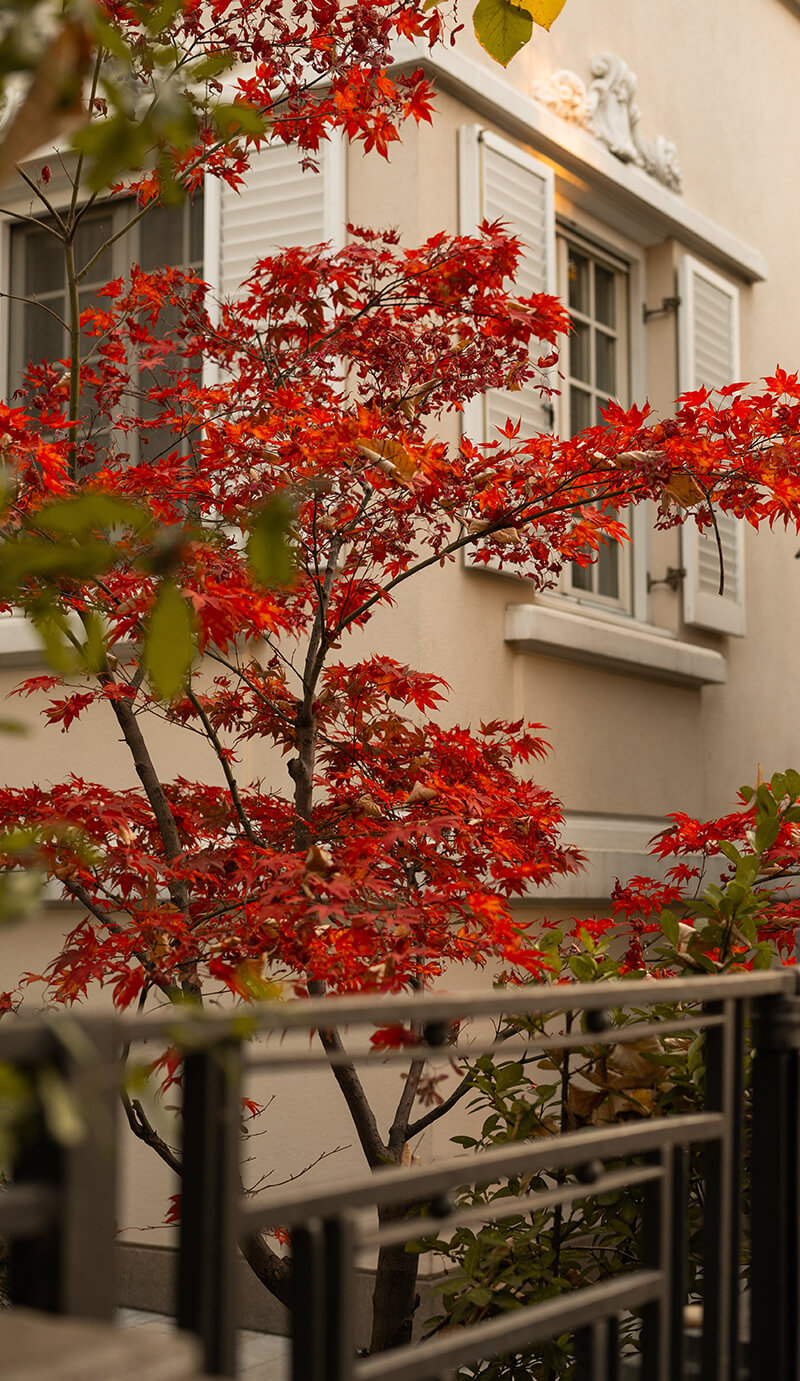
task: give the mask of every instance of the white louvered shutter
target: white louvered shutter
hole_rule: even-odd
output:
[[[737,381],[739,371],[738,288],[687,254],[679,260],[679,387],[682,392],[702,387],[717,388]],[[720,562],[716,538],[712,528],[701,535],[691,520],[682,529],[683,564],[687,572],[684,582],[684,618],[688,624],[740,636],[745,633],[743,522],[715,509],[724,565],[724,592],[720,597]]]
[[[513,145],[476,125],[460,130],[460,233],[473,234],[481,219],[504,221],[523,244],[524,252],[514,284],[519,294],[556,293],[554,182],[552,169]],[[505,425],[507,419],[521,419],[521,438],[552,430],[551,409],[532,381],[517,391],[489,391],[465,412],[465,428],[475,440],[497,440],[496,427]]]
[[[333,140],[319,153],[320,172],[302,171],[300,151],[294,146],[274,145],[262,149],[253,159],[242,190],[236,192],[225,184],[216,198],[206,228],[207,276],[223,297],[234,296],[258,259],[284,246],[307,246],[330,240],[341,245],[344,234],[344,157],[342,141]]]

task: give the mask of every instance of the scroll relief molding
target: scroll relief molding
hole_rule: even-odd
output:
[[[588,87],[576,73],[563,68],[544,81],[533,84],[532,91],[534,98],[561,118],[581,126],[596,137],[620,160],[638,166],[673,191],[681,192],[682,177],[675,144],[663,136],[645,140],[639,129],[641,113],[636,102],[637,78],[622,58],[607,53],[596,55],[591,64],[592,79]]]

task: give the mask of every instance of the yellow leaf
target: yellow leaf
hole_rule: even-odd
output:
[[[566,0],[517,0],[521,7],[529,13],[534,23],[548,30],[563,9]]]

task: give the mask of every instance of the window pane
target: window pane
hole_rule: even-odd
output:
[[[582,323],[575,321],[573,331],[569,337],[569,354],[570,360],[569,369],[570,377],[591,383],[590,343],[591,327]]]
[[[586,315],[590,315],[590,265],[587,257],[570,248],[568,254],[568,301],[571,308]]]
[[[51,234],[44,230],[27,231],[21,228],[16,231],[17,243],[25,257],[24,290],[26,297],[35,294],[39,296],[55,290],[62,290],[65,282],[65,272],[63,250],[59,241]]]
[[[184,236],[184,218],[181,208],[157,206],[148,212],[140,224],[140,263],[142,268],[148,271],[158,267],[181,264],[185,261]]]
[[[110,248],[103,248],[112,233],[112,211],[108,209],[87,214],[80,223],[75,238],[75,261],[79,272],[88,264],[96,253],[102,249],[99,259],[92,267],[84,282],[84,286],[90,284],[105,285],[113,276],[112,252]]]
[[[595,264],[595,313],[597,320],[603,324],[612,328],[616,327],[616,309],[615,274],[603,265]]]
[[[615,599],[619,598],[619,572],[618,568],[620,552],[617,543],[610,545],[605,545],[600,548],[597,566],[598,580],[598,593],[607,597]]]
[[[591,592],[592,588],[592,566],[582,567],[576,563],[572,563],[572,584],[574,588],[584,591]]]
[[[573,435],[591,424],[592,420],[591,394],[572,386],[570,390],[570,434]]]
[[[43,360],[51,361],[64,357],[67,350],[65,333],[59,322],[44,309],[33,304],[28,304],[24,309],[24,352],[22,364],[22,370],[28,362],[39,363]],[[63,308],[63,302],[57,298],[54,304],[55,309]],[[21,377],[11,382],[18,386],[21,381]]]
[[[595,366],[596,370],[595,381],[596,387],[609,397],[617,393],[617,343],[616,338],[597,330],[595,334]]]

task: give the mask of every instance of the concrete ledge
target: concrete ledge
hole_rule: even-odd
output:
[[[723,684],[727,678],[726,662],[722,654],[711,649],[682,641],[660,632],[626,624],[621,620],[592,618],[570,610],[564,612],[537,604],[520,603],[506,605],[504,641],[518,652],[532,653],[601,667],[668,683],[694,688],[707,684]]]
[[[193,1381],[201,1375],[200,1347],[196,1340],[185,1334],[155,1338],[108,1324],[56,1316],[20,1308],[0,1311],[0,1366],[4,1381],[92,1381],[184,1381]]]
[[[120,1242],[117,1247],[117,1268],[120,1307],[175,1316],[175,1273],[177,1254],[176,1248]],[[289,1314],[259,1282],[244,1260],[239,1259],[236,1281],[236,1301],[237,1323],[240,1328],[286,1337],[291,1335],[291,1323]],[[367,1348],[371,1334],[374,1275],[370,1270],[356,1271],[353,1295],[350,1300],[356,1347]],[[415,1336],[423,1330],[428,1317],[441,1311],[440,1296],[430,1294],[431,1287],[440,1277],[422,1276],[417,1287],[421,1302],[415,1316]]]

